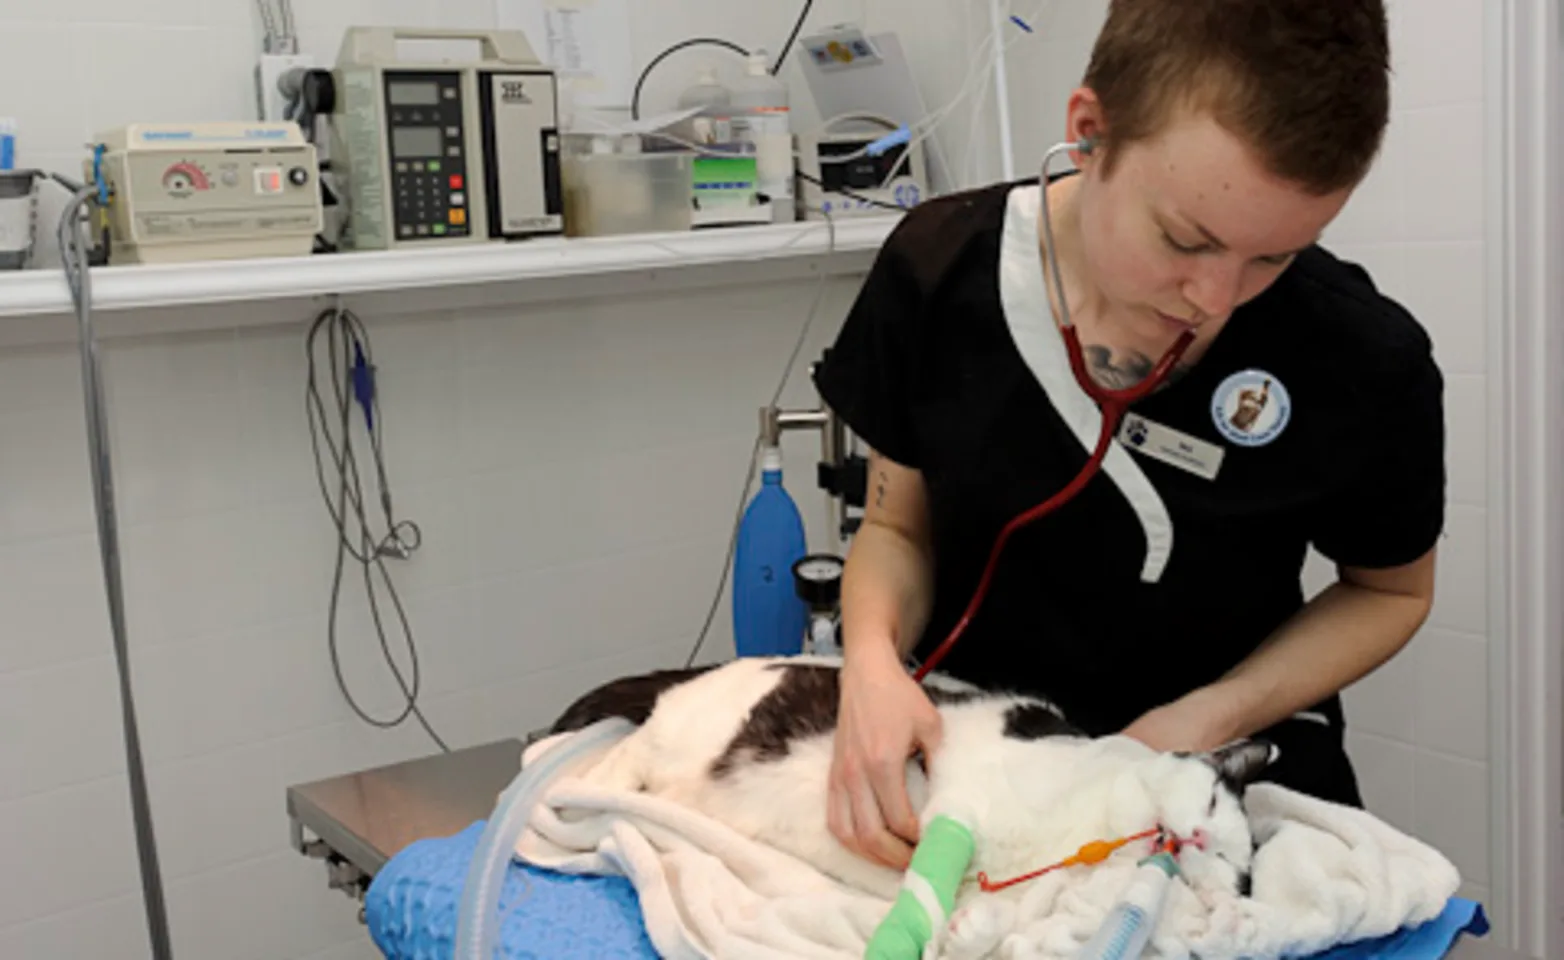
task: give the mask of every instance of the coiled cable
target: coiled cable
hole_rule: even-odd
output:
[[[339,303],[321,312],[310,326],[306,340],[307,367],[306,402],[317,478],[325,504],[338,536],[328,615],[328,644],[335,680],[348,705],[361,720],[377,728],[391,729],[413,717],[443,752],[451,751],[417,706],[422,674],[415,639],[404,607],[386,564],[386,558],[407,559],[421,545],[422,535],[416,523],[396,517],[384,460],[383,439],[384,424],[375,383],[372,349],[368,332],[358,317]],[[361,568],[372,622],[386,663],[403,696],[401,711],[389,719],[376,718],[360,705],[346,682],[339,653],[338,618],[345,569],[349,556]],[[352,443],[354,401],[360,404],[387,533],[377,539],[370,529],[358,456]],[[384,585],[406,641],[410,664],[410,683],[391,652],[375,582],[377,572]],[[333,405],[328,409],[321,393],[319,356],[322,342],[328,350],[324,365],[329,370]],[[335,501],[321,448],[325,446],[335,478]],[[350,519],[357,522],[357,531],[349,534]]]

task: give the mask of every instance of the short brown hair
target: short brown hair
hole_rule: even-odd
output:
[[[1111,172],[1115,147],[1155,136],[1181,107],[1209,113],[1223,127],[1246,142],[1273,173],[1321,194],[1356,185],[1366,174],[1380,148],[1389,113],[1389,41],[1382,0],[1111,0],[1106,22],[1096,42],[1083,83],[1099,97],[1106,120],[1100,144],[1108,149],[1104,169]]]

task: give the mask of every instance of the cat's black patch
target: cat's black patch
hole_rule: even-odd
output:
[[[835,729],[840,697],[839,670],[832,666],[779,664],[772,667],[783,674],[778,684],[755,705],[743,727],[712,765],[710,774],[715,778],[726,776],[744,756],[756,762],[777,761],[787,756],[792,742],[807,737],[830,733]]]
[[[1239,871],[1237,888],[1239,897],[1252,897],[1253,889],[1252,868]],[[1250,863],[1253,864],[1254,857],[1259,853],[1260,842],[1251,836],[1251,856]]]
[[[926,684],[922,688],[935,706],[956,705],[969,703],[989,696],[981,690],[955,690]]]
[[[570,705],[553,724],[550,734],[568,733],[588,727],[601,720],[612,717],[623,718],[638,726],[647,720],[662,693],[708,672],[713,666],[658,671],[643,675],[621,678],[602,685],[587,693]]]
[[[1071,737],[1080,736],[1081,732],[1048,706],[1035,701],[1017,703],[1008,709],[1004,718],[1004,736],[1011,739],[1027,741],[1056,737]]]
[[[1279,749],[1270,741],[1251,739],[1238,740],[1209,752],[1172,751],[1174,757],[1199,759],[1211,766],[1216,773],[1219,785],[1226,791],[1241,801],[1248,786],[1260,777],[1279,755]]]
[[[1271,742],[1258,739],[1245,739],[1226,745],[1208,755],[1207,760],[1215,767],[1218,777],[1225,789],[1238,798],[1243,796],[1249,784],[1254,783],[1274,761],[1279,752]]]

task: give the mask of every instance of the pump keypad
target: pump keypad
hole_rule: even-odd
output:
[[[395,233],[400,241],[468,236],[472,230],[467,216],[466,161],[459,75],[453,71],[395,71],[385,74],[385,94]]]

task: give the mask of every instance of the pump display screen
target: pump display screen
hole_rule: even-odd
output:
[[[394,82],[389,84],[389,102],[394,106],[430,106],[439,103],[439,90],[437,84],[421,82]]]
[[[385,140],[389,155],[389,185],[395,235],[398,242],[473,237],[477,226],[470,217],[476,204],[469,204],[468,140],[460,73],[454,70],[396,71],[383,75]]]
[[[424,127],[396,127],[392,129],[394,155],[403,158],[415,158],[438,157],[442,155],[442,139],[440,127]]]

